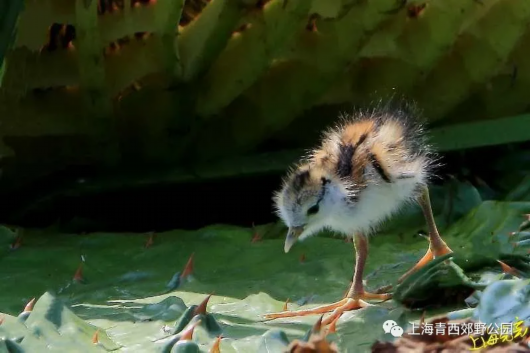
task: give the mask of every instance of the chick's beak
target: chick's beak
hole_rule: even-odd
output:
[[[294,244],[297,240],[301,233],[303,232],[304,228],[300,226],[301,227],[291,227],[289,228],[285,242],[284,249],[285,253],[288,253],[290,249]]]

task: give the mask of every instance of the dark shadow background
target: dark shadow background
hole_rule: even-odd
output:
[[[191,230],[218,223],[237,225],[247,227],[277,221],[272,202],[272,194],[280,187],[282,174],[270,174],[179,184],[150,184],[142,187],[114,189],[109,191],[85,193],[64,197],[59,194],[29,209],[36,199],[69,185],[71,189],[82,180],[95,181],[102,175],[107,175],[108,171],[96,170],[78,165],[43,178],[22,190],[17,190],[0,204],[0,222],[10,224],[34,227],[58,226],[68,231],[89,231],[142,232],[176,229]],[[432,183],[440,184],[449,178],[464,180],[488,192],[487,198],[502,199],[503,195],[515,186],[516,181],[522,179],[530,168],[530,143],[522,143],[441,154],[441,164]],[[135,171],[131,169],[133,179]]]

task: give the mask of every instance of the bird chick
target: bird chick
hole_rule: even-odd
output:
[[[341,124],[325,133],[322,143],[287,174],[281,189],[274,197],[278,215],[289,228],[284,249],[286,253],[299,240],[303,240],[326,228],[333,230],[353,238],[356,254],[356,261],[352,285],[346,298],[336,303],[308,310],[267,314],[268,319],[334,312],[323,323],[327,324],[338,318],[343,312],[367,306],[365,299],[388,300],[391,294],[373,294],[364,291],[362,276],[368,252],[368,236],[375,231],[380,224],[408,202],[417,201],[421,206],[428,225],[430,245],[426,255],[408,272],[400,280],[437,256],[452,252],[438,234],[432,213],[427,185],[435,159],[427,144],[421,125],[406,110],[381,107],[369,112],[361,112],[349,117],[344,117]]]

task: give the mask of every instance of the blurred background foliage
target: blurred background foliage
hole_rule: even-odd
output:
[[[525,141],[530,137],[527,93],[530,83],[530,68],[525,51],[530,41],[530,4],[523,0],[458,1],[268,0],[75,0],[7,0],[2,2],[0,58],[4,65],[0,91],[0,194],[11,201],[0,208],[3,220],[16,223],[29,221],[28,208],[34,209],[63,195],[113,191],[119,188],[208,183],[242,176],[250,178],[245,182],[272,188],[260,176],[280,173],[306,149],[312,145],[322,129],[334,123],[339,113],[367,107],[394,94],[415,101],[432,129],[432,141],[441,152]]]

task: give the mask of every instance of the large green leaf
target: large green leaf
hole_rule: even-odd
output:
[[[277,351],[294,339],[302,339],[319,317],[315,316],[264,321],[263,314],[281,310],[289,298],[289,309],[336,301],[342,297],[350,282],[353,271],[353,246],[340,238],[321,236],[297,244],[289,254],[283,254],[283,228],[272,226],[265,240],[251,243],[252,229],[218,225],[192,231],[173,231],[157,234],[151,247],[145,246],[149,236],[145,234],[55,234],[51,231],[25,230],[20,247],[10,248],[17,238],[17,233],[5,227],[0,228],[1,253],[0,290],[0,308],[6,313],[0,326],[1,348],[40,351],[50,346],[87,351],[120,349],[147,352],[208,350],[222,333],[221,352]],[[396,300],[343,315],[337,326],[337,332],[327,337],[338,344],[340,351],[369,351],[373,341],[394,339],[382,330],[382,323],[391,318],[405,328],[418,318],[418,313],[401,305],[417,298],[428,299],[434,288],[450,289],[476,285],[480,290],[478,312],[490,304],[491,293],[504,277],[497,260],[502,260],[519,270],[522,277],[528,272],[526,232],[509,235],[518,229],[526,213],[530,213],[530,203],[482,201],[470,186],[459,185],[456,194],[462,202],[451,208],[456,216],[466,215],[446,228],[447,210],[437,216],[445,239],[455,252],[451,266],[439,261],[409,280],[409,285],[396,287]],[[409,209],[371,240],[365,278],[368,291],[391,284],[423,255],[429,244],[416,234],[424,227],[417,209]],[[194,274],[186,279],[181,279],[176,290],[168,289],[168,283],[180,273],[193,252],[194,256]],[[427,309],[427,316],[468,307],[464,298],[456,298],[442,307]],[[194,330],[193,341],[181,342],[182,332],[200,319],[200,324]],[[34,297],[39,298],[32,312],[17,318],[24,305]],[[443,189],[434,190],[435,209],[444,209]],[[206,313],[196,315],[195,310],[208,294],[212,294]],[[503,299],[503,307],[511,309],[514,298],[508,296]],[[82,262],[83,281],[72,279]],[[99,344],[92,343],[93,335],[99,329]],[[520,318],[527,314],[523,305],[517,310]],[[495,319],[506,319],[501,312]]]

